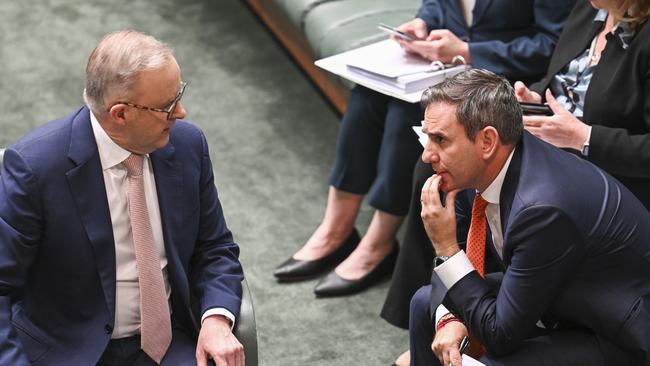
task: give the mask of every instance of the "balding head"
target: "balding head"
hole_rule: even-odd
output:
[[[109,107],[108,103],[112,99],[129,99],[131,90],[136,80],[137,76],[141,71],[159,69],[174,57],[171,48],[165,44],[148,35],[131,30],[123,30],[107,34],[99,43],[90,55],[86,70],[86,84],[84,96],[91,110],[97,115],[104,115]]]

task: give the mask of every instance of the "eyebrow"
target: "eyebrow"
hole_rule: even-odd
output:
[[[422,132],[428,135],[439,137],[444,137],[442,138],[448,139],[448,137],[444,132],[439,130],[435,131],[428,131],[428,130],[424,125],[423,128]],[[425,124],[426,126],[426,123]]]

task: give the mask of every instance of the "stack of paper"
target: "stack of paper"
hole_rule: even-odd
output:
[[[441,70],[429,61],[416,55],[405,52],[395,41],[385,40],[373,44],[316,61],[317,66],[364,86],[380,92],[412,103],[419,102],[422,92],[428,87],[469,68],[469,66],[464,65],[448,67]]]

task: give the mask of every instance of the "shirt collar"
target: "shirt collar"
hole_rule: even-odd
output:
[[[511,161],[514,154],[515,149],[513,149],[505,163],[499,173],[486,189],[482,192],[480,192],[481,196],[489,203],[499,205],[500,201],[500,194],[507,171]]]
[[[93,133],[96,141],[103,171],[112,168],[121,163],[132,153],[124,149],[115,143],[108,135],[100,124],[91,110],[90,116]]]
[[[599,9],[595,16],[594,21],[595,22],[605,22],[607,18],[608,14],[608,10],[604,9]]]

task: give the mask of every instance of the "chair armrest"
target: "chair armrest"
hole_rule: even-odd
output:
[[[251,295],[246,279],[242,280],[242,299],[239,318],[234,329],[234,334],[244,347],[245,359],[246,366],[258,366],[258,356],[257,333],[255,317]]]

